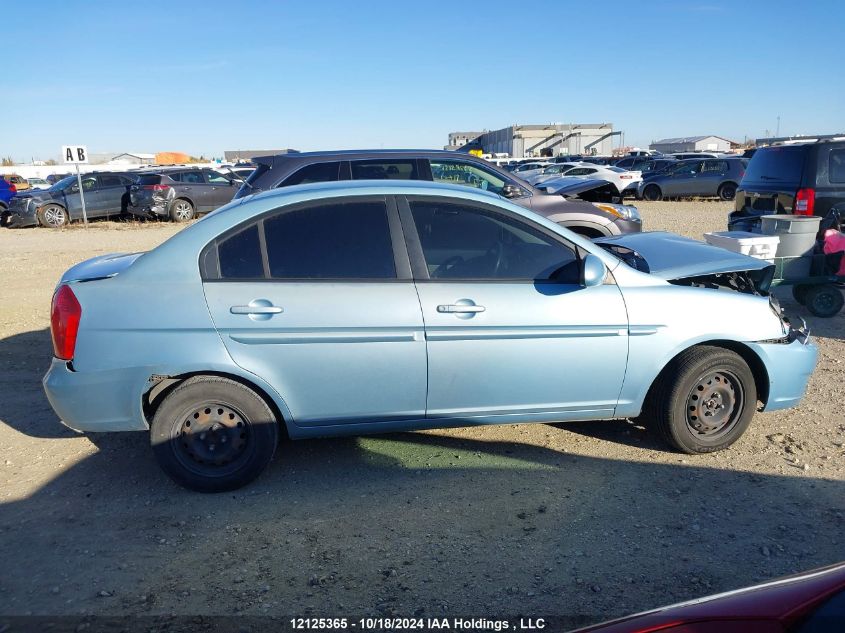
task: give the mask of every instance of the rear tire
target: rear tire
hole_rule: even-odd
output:
[[[659,201],[663,199],[662,191],[659,186],[651,184],[646,186],[643,191],[643,199],[647,201]]]
[[[734,183],[725,183],[719,188],[718,193],[719,198],[724,201],[731,201],[735,199],[737,187]]]
[[[167,395],[155,413],[151,426],[150,439],[154,454],[161,468],[177,483],[189,489],[200,492],[222,492],[237,489],[251,482],[263,472],[272,459],[279,440],[279,423],[269,406],[256,392],[233,380],[214,376],[197,376],[188,379]]]
[[[171,204],[169,213],[171,221],[178,222],[185,222],[194,219],[196,213],[194,207],[190,201],[182,198],[176,198]]]
[[[843,306],[845,299],[839,289],[835,286],[831,284],[824,284],[811,286],[807,289],[805,297],[805,305],[812,314],[819,317],[826,318],[835,316]]]
[[[668,443],[684,453],[693,454],[714,452],[729,447],[745,432],[754,414],[757,400],[756,384],[750,368],[738,354],[722,348],[706,346],[698,346],[683,352],[666,367],[652,389],[643,419],[659,432]]]

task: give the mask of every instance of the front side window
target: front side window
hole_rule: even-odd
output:
[[[206,172],[207,182],[211,184],[220,185],[229,185],[230,180],[221,174],[214,172]]]
[[[305,166],[295,172],[285,179],[280,186],[289,186],[320,182],[333,182],[339,180],[339,174],[340,162],[336,161],[331,162],[317,163]]]
[[[417,168],[417,164],[415,160],[411,159],[397,159],[395,160],[360,160],[351,162],[351,177],[355,180],[380,180],[387,179],[416,180],[420,179]]]
[[[396,277],[396,272],[385,202],[337,202],[282,213],[263,221],[270,276],[277,279],[387,279]]]
[[[498,194],[502,192],[506,181],[500,176],[494,172],[483,169],[476,165],[459,161],[430,161],[433,180],[437,182],[463,185],[480,189]]]
[[[421,201],[412,201],[410,205],[429,277],[433,280],[493,280],[546,281],[576,284],[579,280],[578,256],[574,249],[519,221],[474,207],[453,203]]]

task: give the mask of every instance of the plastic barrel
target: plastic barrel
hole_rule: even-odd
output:
[[[819,228],[821,217],[814,216],[792,215],[767,215],[761,217],[761,229],[763,234],[779,236],[779,241],[775,257],[796,257],[811,254],[815,246],[816,238]]]

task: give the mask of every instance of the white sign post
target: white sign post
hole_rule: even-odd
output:
[[[88,164],[87,146],[62,146],[62,151],[64,163],[69,164],[75,164],[77,177],[78,187],[80,195],[83,215],[83,219],[85,227],[88,225],[87,214],[79,164]]]

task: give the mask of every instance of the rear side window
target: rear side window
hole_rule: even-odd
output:
[[[148,175],[143,175],[138,178],[137,183],[139,185],[153,185],[160,184],[161,180],[161,176],[157,174],[146,174]]]
[[[706,160],[703,167],[702,172],[709,172],[726,173],[728,170],[728,162],[723,160]]]
[[[221,278],[228,279],[256,279],[264,277],[258,225],[254,224],[221,242],[218,246],[218,254]]]
[[[328,204],[282,213],[263,222],[270,276],[277,279],[387,279],[396,277],[393,252],[386,207],[383,202],[353,202]]]
[[[105,188],[110,187],[116,187],[123,186],[123,182],[119,176],[113,175],[101,175],[100,180],[101,186]]]
[[[778,147],[762,148],[756,152],[750,161],[744,177],[744,182],[753,182],[762,184],[795,185],[800,185],[806,152],[806,147],[800,147],[780,146]]]
[[[832,183],[845,183],[845,149],[835,149],[830,151],[829,160],[829,181]]]
[[[420,179],[417,168],[417,164],[415,160],[407,159],[409,160],[364,160],[351,162],[351,174],[353,180],[390,179],[415,180]]]
[[[316,163],[303,167],[284,180],[279,186],[288,186],[320,182],[330,182],[337,181],[339,177],[340,162],[334,161],[335,162]]]

